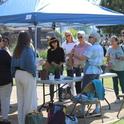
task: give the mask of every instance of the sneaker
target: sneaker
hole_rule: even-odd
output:
[[[120,101],[121,100],[117,98],[115,101],[115,103],[119,103]]]

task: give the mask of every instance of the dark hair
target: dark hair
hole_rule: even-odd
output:
[[[26,47],[30,46],[31,38],[28,32],[23,32],[25,31],[21,32],[20,31],[18,38],[17,44],[14,51],[13,55],[17,58],[19,58],[24,48],[24,47],[28,46]]]
[[[7,36],[3,36],[3,41],[8,43],[9,45],[9,38]]]
[[[53,48],[52,43],[57,42],[57,47],[61,47],[59,46],[59,42],[57,38],[53,37],[52,36],[49,40],[49,45],[52,49]]]

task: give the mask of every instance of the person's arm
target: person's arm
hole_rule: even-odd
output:
[[[124,60],[124,56],[121,56],[116,59],[123,61]]]
[[[92,49],[90,45],[87,49],[88,50],[83,51],[85,52],[81,54],[76,54],[74,51],[74,57],[80,60],[80,61],[84,61],[91,57],[92,55]]]
[[[47,54],[47,62],[51,64],[52,60],[51,55],[51,51],[52,50],[48,49]]]
[[[75,55],[74,53],[74,57],[82,61],[84,61],[88,59],[89,58],[83,55],[81,56],[79,55]]]
[[[61,48],[61,59],[60,57],[61,61],[60,59],[61,62],[59,63],[64,63],[65,61],[65,54],[63,48]]]
[[[12,57],[11,66],[11,73],[12,77],[15,77],[16,68],[15,65],[16,67],[15,62],[16,61],[14,57]]]
[[[110,55],[110,49],[109,47],[105,56],[106,58],[106,64],[108,64],[109,63],[111,58]]]
[[[24,67],[24,71],[25,70],[30,73],[35,77],[36,75],[36,58],[34,57],[36,57],[34,52],[32,48],[28,48],[24,51],[23,56],[23,57],[21,61],[22,66],[21,64],[23,70]]]

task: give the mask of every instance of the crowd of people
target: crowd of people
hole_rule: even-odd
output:
[[[121,45],[119,38],[113,35],[109,40],[110,46],[106,50],[106,54],[103,47],[100,43],[100,35],[96,32],[91,33],[87,40],[85,31],[77,31],[77,41],[75,41],[71,32],[66,30],[65,35],[65,40],[62,45],[56,37],[52,37],[48,39],[49,48],[47,51],[47,56],[46,61],[49,65],[50,69],[49,70],[49,75],[51,72],[55,74],[55,78],[60,78],[60,75],[63,75],[64,65],[65,64],[67,75],[71,77],[76,76],[81,76],[82,72],[84,75],[82,81],[78,82],[73,82],[69,84],[70,89],[73,96],[80,94],[85,87],[94,79],[99,79],[100,74],[103,73],[102,67],[104,58],[105,57],[107,58],[106,65],[110,72],[118,74],[118,77],[113,77],[113,86],[116,97],[116,102],[120,101],[119,100],[119,90],[118,85],[119,83],[123,94],[124,92],[124,44],[123,46],[124,40],[124,31],[121,32],[122,38]],[[0,102],[2,119],[3,119],[0,123],[10,124],[10,121],[8,120],[8,116],[10,104],[10,98],[13,82],[13,78],[15,78],[16,85],[17,89],[18,115],[18,124],[25,124],[25,118],[26,114],[38,109],[37,108],[37,104],[36,81],[36,54],[32,42],[31,37],[28,32],[23,31],[19,33],[18,38],[17,44],[12,55],[11,56],[10,52],[8,48],[9,43],[9,39],[7,37],[0,35],[0,69],[1,67],[0,74]],[[54,95],[54,85],[50,85],[50,99],[53,103]],[[59,90],[58,97],[59,95],[59,101],[62,101],[62,91],[60,87]],[[99,105],[96,105],[95,112],[99,112]]]

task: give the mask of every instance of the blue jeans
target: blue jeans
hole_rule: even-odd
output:
[[[113,77],[113,86],[116,97],[118,98],[119,92],[119,86],[118,85],[120,81],[120,86],[123,94],[124,92],[124,71],[120,71],[110,70],[110,72],[115,73],[119,76],[117,77]]]

